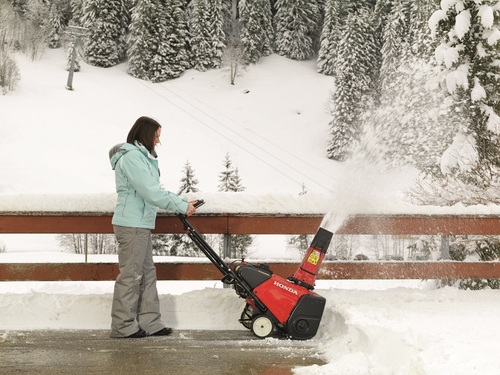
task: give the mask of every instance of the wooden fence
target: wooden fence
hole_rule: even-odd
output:
[[[459,278],[500,278],[500,262],[460,262],[443,260],[439,261],[325,261],[321,269],[319,279],[436,279]],[[336,232],[336,234],[409,235],[500,235],[500,216],[440,215],[356,215],[348,218]],[[314,234],[322,222],[323,216],[317,215],[206,214],[200,214],[190,218],[190,222],[200,233],[241,234]],[[0,214],[0,233],[15,233],[19,234],[38,233],[112,233],[111,213],[48,212],[12,213],[5,212]],[[118,274],[117,264],[107,263],[0,263],[0,281],[26,281],[30,280],[49,281],[72,280],[113,280]],[[213,280],[222,277],[217,269],[208,263],[156,263],[159,280]],[[176,216],[158,215],[155,233],[184,233],[182,224]],[[285,277],[292,275],[299,263],[269,262],[270,267],[275,273]]]

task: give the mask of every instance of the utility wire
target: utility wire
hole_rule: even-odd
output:
[[[137,79],[137,82],[145,87],[168,102],[173,106],[179,109],[183,112],[214,132],[215,133],[224,138],[263,163],[297,184],[302,187],[303,182],[300,182],[286,174],[280,169],[272,165],[264,159],[254,154],[239,143],[225,135],[196,116],[190,111],[173,102],[171,99],[151,87],[152,83],[147,83],[141,80]],[[283,164],[329,192],[332,190],[323,185],[323,184],[308,176],[299,170],[291,166],[274,155],[270,153],[254,142],[250,141],[239,134],[229,127],[218,120],[171,91],[166,89],[170,94],[178,98],[197,111],[216,122],[225,128],[252,145]]]
[[[310,163],[306,161],[302,160],[281,146],[268,139],[263,137],[257,133],[250,129],[244,126],[237,121],[231,118],[225,114],[219,111],[215,108],[203,102],[198,98],[183,89],[178,87],[172,83],[169,83],[169,85],[180,91],[185,95],[189,96],[200,103],[219,115],[224,117],[232,123],[238,126],[243,130],[247,131],[256,137],[261,139],[263,141],[268,143],[275,148],[280,150],[291,157],[299,161],[305,165],[317,171],[327,177],[331,178],[331,176],[323,171],[323,170]],[[225,125],[217,119],[201,111],[209,117],[237,135],[242,136],[228,126]],[[163,84],[161,87],[169,91],[173,95],[177,96],[182,100],[191,105],[193,105],[188,102],[183,98],[173,92]],[[260,149],[269,154],[266,150],[261,148],[258,144],[248,141]],[[270,154],[272,156],[278,159],[291,168],[294,169],[294,168],[280,159],[274,155]],[[298,172],[302,174],[299,170]]]

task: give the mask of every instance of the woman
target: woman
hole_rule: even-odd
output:
[[[167,336],[173,331],[161,322],[159,299],[156,284],[156,271],[153,261],[152,252],[151,231],[155,226],[156,213],[158,208],[190,215],[195,213],[194,201],[188,202],[176,195],[161,188],[157,157],[155,146],[160,143],[161,125],[156,121],[148,117],[139,117],[127,135],[127,143],[116,145],[109,152],[112,168],[115,172],[117,202],[112,221],[115,235],[118,242],[119,264],[120,272],[115,283],[112,310],[111,338],[139,338],[147,336]]]

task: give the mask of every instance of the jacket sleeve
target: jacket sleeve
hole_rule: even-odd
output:
[[[130,152],[123,156],[121,166],[128,181],[140,196],[148,203],[162,209],[179,213],[186,213],[188,208],[188,202],[184,199],[173,193],[165,190],[160,187],[160,183],[152,175],[150,169],[149,162],[140,157],[138,152]]]

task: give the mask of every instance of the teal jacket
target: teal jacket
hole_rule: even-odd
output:
[[[161,188],[158,161],[139,142],[133,144],[125,143],[116,145],[110,150],[109,155],[112,168],[115,172],[116,191],[118,195],[116,206],[112,221],[112,225],[150,229],[154,229],[157,211],[159,208],[178,213],[186,213],[189,203],[175,194]]]

